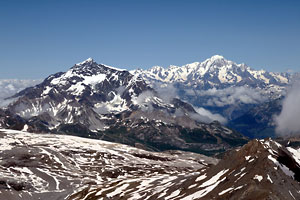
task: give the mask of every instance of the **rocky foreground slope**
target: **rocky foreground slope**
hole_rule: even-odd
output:
[[[161,153],[154,153],[119,144],[70,136],[43,134],[34,134],[4,129],[0,129],[0,199],[65,199],[179,199],[270,199],[300,199],[300,151],[289,147],[287,148],[271,140],[253,140],[244,146],[240,148],[227,153],[221,161],[197,154],[185,152],[173,151]]]
[[[190,173],[194,173],[198,170],[203,169],[213,164],[217,163],[217,159],[215,159],[201,155],[187,152],[173,151],[162,153],[158,153],[150,152],[124,145],[97,140],[81,138],[72,136],[45,134],[35,134],[12,130],[0,129],[0,199],[12,200],[19,199],[40,199],[47,200],[76,199],[72,194],[85,190],[92,187],[113,184],[120,181],[130,180],[134,182],[134,180],[140,181],[140,184],[146,185],[151,180],[157,180],[162,185],[179,177],[183,178]]]
[[[292,148],[286,148],[271,140],[253,140],[241,148],[228,153],[218,164],[197,171],[193,173],[189,173],[167,181],[162,184],[155,179],[148,179],[146,183],[144,179],[140,180],[127,180],[117,181],[111,184],[107,184],[99,186],[94,186],[90,188],[84,188],[71,197],[77,199],[98,199],[110,197],[114,199],[172,199],[176,200],[207,199],[233,199],[237,200],[244,199],[276,199],[281,200],[286,199],[295,200],[300,198],[300,186],[299,182],[300,168],[300,152]]]

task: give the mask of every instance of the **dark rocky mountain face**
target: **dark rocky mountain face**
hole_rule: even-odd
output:
[[[239,133],[223,126],[220,123],[216,122],[208,124],[193,124],[194,128],[186,128],[182,126],[174,124],[167,124],[159,120],[153,121],[155,120],[150,121],[146,119],[134,119],[130,117],[129,118],[115,124],[112,128],[100,133],[95,137],[109,141],[116,142],[138,147],[145,149],[154,151],[177,150],[190,151],[207,155],[213,155],[246,143],[247,139]],[[188,124],[192,123],[189,118],[180,118],[182,124]]]
[[[275,129],[276,125],[274,121],[274,116],[280,114],[282,107],[282,99],[277,99],[257,106],[251,109],[247,112],[239,117],[233,120],[228,123],[228,126],[242,133],[248,137],[251,138],[260,138],[275,137]]]
[[[10,112],[11,111],[0,109],[0,127],[5,128],[9,128],[17,130],[19,130],[23,129],[24,126],[26,122],[27,121],[23,119],[19,116]]]
[[[8,106],[7,112],[20,116],[24,128],[18,128],[29,132],[69,134],[121,143],[157,151],[175,149],[212,154],[224,151],[247,142],[247,138],[238,133],[227,128],[218,123],[203,123],[204,118],[197,113],[191,105],[173,97],[167,98],[150,87],[142,78],[127,71],[118,69],[94,62],[91,58],[81,63],[77,64],[65,73],[61,72],[48,77],[41,84],[26,89],[13,96],[17,100]],[[8,125],[4,128],[13,128]]]
[[[228,152],[220,160],[193,153],[177,151],[157,152],[151,152],[124,145],[102,141],[63,135],[43,134],[35,134],[4,129],[0,129],[0,195],[1,199],[17,200],[22,199],[85,199],[89,200],[96,199],[170,199],[179,200],[202,199],[283,199],[292,200],[300,198],[300,155],[300,151],[290,147],[286,147],[272,140],[253,140],[242,147]]]

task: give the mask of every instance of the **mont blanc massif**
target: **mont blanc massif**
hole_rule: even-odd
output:
[[[128,71],[97,63],[91,58],[75,65],[65,72],[59,72],[18,91],[2,100],[0,114],[0,199],[10,200],[33,199],[59,200],[64,199],[88,200],[101,199],[163,199],[167,200],[216,199],[300,199],[300,140],[296,137],[277,137],[276,132],[276,118],[281,112],[284,99],[295,80],[300,76],[296,73],[276,73],[263,70],[256,71],[245,64],[239,64],[216,55],[202,62],[196,62],[182,66],[171,66],[167,68],[156,66],[146,70],[139,69]]]

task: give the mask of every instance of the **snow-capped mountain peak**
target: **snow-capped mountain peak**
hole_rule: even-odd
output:
[[[210,60],[224,60],[225,58],[221,55],[215,55],[211,57]]]
[[[50,76],[44,80],[41,84],[23,91],[14,96],[19,98],[15,104],[11,105],[11,109],[21,117],[28,118],[39,116],[45,113],[49,114],[47,127],[54,128],[61,123],[70,124],[79,122],[86,125],[91,130],[103,129],[104,126],[101,120],[102,114],[122,112],[129,109],[133,102],[133,98],[150,88],[138,77],[135,77],[127,71],[96,63],[93,59],[88,59],[80,63],[76,64],[66,72],[60,72]]]
[[[220,55],[215,55],[205,60],[204,63],[207,63],[207,65],[211,65],[221,63],[219,64],[224,64],[228,62],[232,62],[230,61],[229,61],[222,56]]]
[[[83,65],[87,63],[91,63],[94,62],[93,57],[92,59],[91,57],[81,62],[76,64],[77,65]]]
[[[89,58],[81,62],[74,65],[70,70],[75,69],[83,71],[85,70],[89,70],[93,68],[98,68],[98,69],[102,68],[106,70],[124,71],[126,71],[126,69],[123,69],[114,67],[101,63],[99,64],[95,62],[93,58]]]

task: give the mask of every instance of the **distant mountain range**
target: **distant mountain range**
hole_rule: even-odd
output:
[[[26,88],[9,99],[15,100],[1,112],[0,124],[5,128],[13,128],[32,132],[59,133],[78,135],[85,137],[96,138],[117,142],[152,150],[160,150],[178,149],[210,154],[221,152],[238,145],[243,144],[248,140],[240,134],[223,126],[217,122],[210,123],[211,121],[208,117],[198,114],[191,105],[173,97],[167,98],[155,90],[138,75],[133,75],[127,71],[96,63],[91,58],[77,64],[66,72],[60,72],[50,76],[41,83],[33,87]]]
[[[98,138],[153,150],[181,149],[209,154],[223,151],[234,146],[244,143],[248,140],[240,134],[223,126],[219,123],[212,121],[217,120],[225,124],[227,120],[229,126],[250,137],[259,137],[272,136],[274,128],[271,117],[266,116],[258,122],[256,117],[264,114],[265,108],[259,109],[260,105],[278,99],[284,95],[287,87],[292,83],[297,74],[268,72],[263,70],[256,71],[244,64],[239,64],[226,60],[223,56],[216,55],[202,62],[197,62],[180,67],[172,66],[166,69],[157,66],[147,70],[138,70],[128,71],[97,63],[91,58],[75,65],[66,72],[61,72],[51,75],[39,84],[25,89],[5,100],[10,103],[1,113],[0,125],[5,128],[11,128],[34,132],[43,132],[64,133],[84,136],[85,137]],[[277,102],[278,107],[271,109],[269,115],[279,114],[280,106]]]
[[[228,126],[242,133],[251,138],[275,137],[275,127],[274,116],[280,114],[282,99],[285,95],[287,90],[295,80],[299,79],[299,73],[276,73],[263,70],[255,70],[244,64],[238,64],[232,61],[227,60],[222,56],[216,55],[202,62],[196,62],[182,66],[171,66],[167,69],[157,66],[147,70],[133,70],[132,73],[137,74],[145,79],[156,90],[165,92],[170,91],[184,101],[193,105],[196,110],[200,112],[204,110],[205,113],[210,112],[209,115],[214,119],[224,123],[228,122]]]
[[[220,114],[228,120],[231,120],[239,117],[251,108],[259,104],[279,98],[285,94],[287,85],[288,87],[299,74],[266,72],[265,70],[256,70],[252,69],[245,64],[238,64],[232,61],[227,60],[222,56],[216,55],[202,62],[196,62],[182,66],[171,66],[167,69],[157,66],[147,70],[133,70],[132,73],[140,76],[155,89],[159,91],[166,88],[174,92],[181,99],[192,104],[195,107],[199,107],[204,108],[215,114]]]
[[[238,64],[231,61],[227,60],[222,56],[216,55],[202,62],[196,62],[179,67],[180,66],[171,66],[166,69],[156,66],[148,70],[137,70],[131,71],[135,74],[138,74],[150,82],[153,81],[158,81],[166,83],[181,83],[186,86],[204,90],[212,88],[222,89],[231,86],[242,86],[246,85],[250,87],[259,88],[265,88],[268,86],[281,90],[280,86],[284,86],[290,82],[291,78],[291,74],[287,73],[275,73],[262,70],[257,71],[252,69],[245,64]]]

